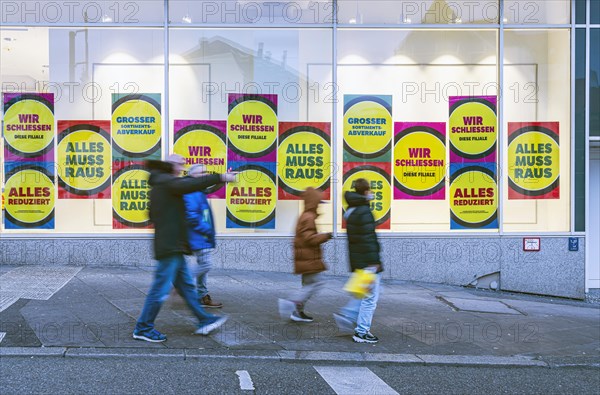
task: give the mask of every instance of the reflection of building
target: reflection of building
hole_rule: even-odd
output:
[[[257,20],[254,14],[201,15],[201,7],[186,9],[177,2],[171,2],[170,22],[163,19],[163,2],[140,2],[139,24],[115,20],[109,25],[86,21],[77,12],[74,21],[5,20],[0,30],[0,80],[3,90],[37,91],[45,85],[62,94],[55,107],[56,119],[108,120],[111,115],[111,93],[128,92],[162,94],[164,153],[171,147],[173,120],[224,120],[227,116],[227,94],[241,91],[279,94],[279,120],[331,122],[337,194],[320,219],[323,230],[334,230],[339,236],[327,249],[327,258],[335,274],[346,273],[346,248],[340,217],[340,196],[343,102],[344,94],[393,95],[393,121],[446,121],[449,113],[445,95],[494,94],[502,83],[501,130],[511,121],[559,121],[561,126],[561,200],[552,201],[509,201],[502,183],[501,228],[492,232],[450,232],[448,202],[393,201],[392,230],[381,235],[389,278],[459,284],[499,282],[500,289],[582,298],[586,288],[600,288],[599,251],[593,240],[598,239],[598,174],[600,130],[600,91],[597,62],[597,25],[592,24],[590,39],[571,48],[570,0],[532,0],[539,11],[536,22],[527,21],[528,9],[511,7],[500,22],[497,1],[468,2],[470,8],[459,9],[461,1],[424,0],[419,2],[337,1],[336,25],[329,20],[331,8],[320,8],[319,15],[307,0],[298,3],[304,15],[297,21],[277,14],[274,28],[265,12]],[[56,201],[56,231],[2,231],[0,239],[1,263],[150,265],[149,232],[112,230],[110,201],[99,200]],[[224,229],[224,202],[214,201],[221,240],[217,261],[220,267],[288,271],[290,234],[301,206],[294,202],[279,202],[277,209],[277,229],[269,234]],[[540,253],[523,252],[522,245],[524,237],[541,237]],[[501,178],[505,167],[505,133],[499,144]],[[237,1],[236,10],[250,10],[263,2]],[[102,89],[96,100],[90,100],[87,83]],[[569,237],[579,238],[580,251],[568,251]],[[576,80],[571,81],[571,59],[574,59]],[[590,60],[581,56],[589,46]]]

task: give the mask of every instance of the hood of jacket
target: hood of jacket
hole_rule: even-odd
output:
[[[305,205],[305,211],[312,211],[316,213],[319,204],[322,199],[322,192],[311,187],[309,187],[302,193],[302,197],[304,201]]]
[[[347,191],[344,196],[347,203],[349,207],[355,207],[365,205],[369,205],[369,202],[365,196],[352,191]]]
[[[155,185],[161,183],[161,179],[165,176],[171,176],[173,172],[173,166],[171,163],[162,161],[154,160],[146,160],[146,166],[150,173],[149,181],[149,185]]]

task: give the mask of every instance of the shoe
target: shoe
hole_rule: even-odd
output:
[[[333,316],[340,333],[345,334],[353,334],[356,327],[356,323],[353,320],[346,316],[339,314],[335,314],[334,312]]]
[[[278,299],[278,304],[279,314],[282,320],[286,320],[289,319],[291,314],[295,311],[296,307],[295,303],[289,300],[285,299]]]
[[[207,335],[214,330],[218,328],[224,324],[228,319],[227,315],[221,317],[217,317],[217,319],[212,323],[204,325],[198,327],[194,334]]]
[[[146,332],[138,332],[134,331],[133,334],[133,338],[138,340],[142,340],[150,342],[158,343],[159,342],[163,342],[167,340],[167,336],[154,329],[151,330]]]
[[[354,342],[359,343],[376,343],[378,342],[378,338],[374,335],[369,332],[365,334],[360,334],[356,332],[354,332],[353,338]]]
[[[224,307],[222,303],[212,301],[211,297],[208,294],[201,298],[200,303],[202,307],[207,308],[219,308]]]
[[[307,315],[302,311],[295,311],[290,315],[290,319],[297,322],[313,322],[313,318]]]

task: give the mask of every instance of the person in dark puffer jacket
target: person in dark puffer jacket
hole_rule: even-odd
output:
[[[184,298],[199,322],[196,334],[206,335],[223,324],[228,318],[207,314],[199,304],[195,284],[189,272],[183,254],[191,254],[185,217],[184,195],[195,191],[199,191],[221,182],[230,182],[235,180],[235,173],[228,173],[220,175],[206,175],[198,178],[190,177],[179,177],[184,165],[184,158],[179,155],[170,155],[167,161],[147,161],[147,167],[150,172],[149,185],[150,219],[154,226],[154,254],[158,264],[155,271],[154,279],[145,301],[144,306],[133,331],[133,338],[153,342],[163,342],[167,337],[154,328],[154,322],[162,305],[169,295],[170,290],[174,286]]]
[[[360,343],[376,343],[379,339],[370,332],[372,320],[379,296],[380,280],[380,274],[383,269],[380,257],[380,245],[375,231],[376,225],[370,206],[370,202],[374,197],[367,179],[359,178],[354,183],[354,191],[347,191],[344,196],[348,206],[345,214],[349,251],[350,268],[352,272],[358,269],[369,270],[377,274],[369,294],[362,299],[352,298],[345,307],[341,309],[341,315],[334,315],[337,323],[341,328],[354,326],[353,341]]]

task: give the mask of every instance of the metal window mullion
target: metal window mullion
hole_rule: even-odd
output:
[[[504,208],[504,192],[503,183],[506,165],[503,155],[503,149],[505,140],[503,123],[504,115],[504,94],[502,94],[504,85],[504,0],[499,0],[499,19],[498,42],[498,57],[497,62],[498,68],[497,73],[499,90],[497,107],[498,133],[497,162],[498,197],[497,217],[499,221],[499,236],[504,236],[504,220],[503,216]]]
[[[168,0],[164,0],[164,18],[163,22],[164,36],[164,45],[163,43],[164,58],[163,62],[164,68],[164,94],[163,115],[162,117],[164,126],[162,135],[165,149],[164,156],[165,157],[169,154],[170,134],[169,122],[170,122],[169,114],[170,88],[169,80],[170,62],[170,57],[169,53],[170,49],[169,40],[169,7]]]
[[[338,38],[337,33],[338,31],[337,0],[334,0],[333,5],[332,42],[332,87],[333,91],[332,102],[332,134],[331,138],[332,148],[332,162],[333,160],[332,172],[330,175],[331,188],[333,207],[333,237],[337,237],[338,233],[337,223],[338,213],[338,207],[340,207],[338,196],[338,182],[337,177],[342,173],[337,171],[338,167],[337,142],[337,104],[338,98],[337,89],[338,85],[337,74],[337,48]],[[343,166],[339,168],[343,170]]]
[[[585,114],[585,175],[585,216],[584,227],[585,235],[587,236],[589,231],[590,195],[590,176],[590,146],[589,138],[590,132],[590,72],[590,37],[591,39],[590,24],[591,18],[590,14],[591,8],[591,0],[586,1],[586,23],[585,68]],[[584,291],[588,291],[588,280],[590,260],[590,252],[588,246],[588,238],[585,237],[584,269]]]
[[[573,234],[576,229],[575,225],[576,213],[575,186],[576,148],[576,129],[575,104],[576,89],[575,88],[576,72],[575,68],[576,48],[576,0],[572,0],[571,5],[571,48],[570,52],[571,60],[571,89],[570,112],[571,120],[570,124],[571,132],[571,141],[570,176],[571,181],[570,196],[571,202],[570,207],[570,233]]]

